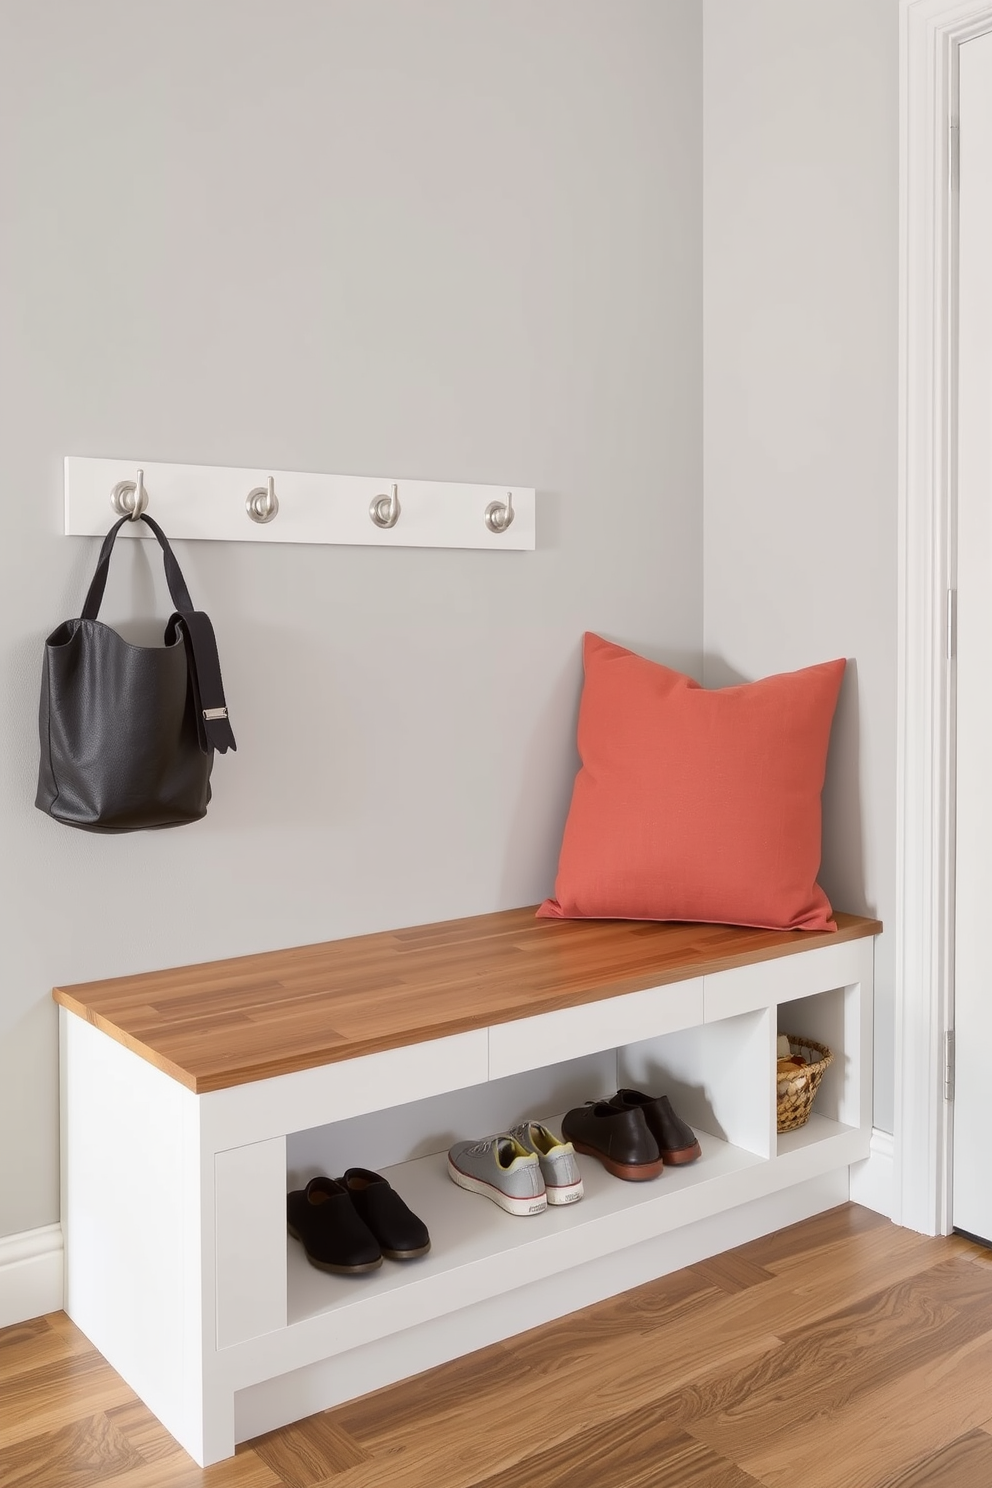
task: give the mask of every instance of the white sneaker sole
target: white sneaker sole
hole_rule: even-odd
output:
[[[546,1193],[548,1205],[561,1206],[575,1203],[583,1197],[584,1191],[583,1183],[581,1179],[574,1184],[565,1186],[547,1186]]]
[[[457,1185],[470,1192],[477,1193],[489,1199],[511,1215],[524,1217],[544,1213],[547,1207],[547,1195],[541,1195],[519,1198],[506,1194],[494,1185],[466,1174],[457,1168],[448,1158],[448,1175]]]

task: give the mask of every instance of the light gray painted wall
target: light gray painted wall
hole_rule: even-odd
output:
[[[895,806],[898,3],[889,0],[704,0],[704,295],[705,679],[711,686],[795,668],[842,654],[851,659],[835,723],[824,807],[824,885],[838,907],[893,919],[895,875]],[[893,956],[891,936],[882,936],[877,951],[875,1122],[893,1130]]]
[[[581,631],[591,627],[679,666],[699,668],[701,644],[701,9],[696,0],[243,0],[5,0],[0,10],[0,426],[3,538],[0,548],[0,852],[0,1235],[57,1219],[56,1023],[50,986],[527,903],[550,891],[572,776]],[[57,827],[34,810],[37,699],[43,635],[79,607],[97,544],[61,536],[61,460],[68,453],[536,485],[540,491],[538,552],[527,555],[185,544],[179,549],[194,599],[215,618],[239,752],[216,763],[215,800],[204,823],[173,832],[104,838]],[[169,612],[162,585],[142,552],[120,553],[104,618]]]

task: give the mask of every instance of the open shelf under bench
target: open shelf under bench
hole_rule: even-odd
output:
[[[55,990],[62,1030],[63,1209],[67,1312],[201,1465],[232,1454],[235,1442],[536,1324],[844,1200],[850,1163],[867,1156],[870,1133],[872,958],[877,921],[839,914],[837,933],[772,932],[706,925],[538,920],[530,908]],[[528,1116],[554,1121],[567,1106],[609,1093],[621,1083],[668,1094],[700,1134],[703,1157],[650,1183],[624,1184],[584,1158],[582,1203],[524,1220],[450,1184],[443,1159],[450,1141],[503,1129]],[[347,1279],[314,1270],[285,1232],[285,1192],[319,1171],[337,1174],[350,1165],[377,1167],[429,1225],[434,1248],[423,1260]],[[775,1038],[796,1023],[835,1051],[808,1126],[780,1137],[775,1130]]]

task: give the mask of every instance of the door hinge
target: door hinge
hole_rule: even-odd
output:
[[[960,128],[958,119],[951,119],[949,123],[948,138],[948,179],[949,189],[952,194],[958,190],[960,175]]]
[[[946,646],[946,658],[950,661],[954,659],[956,654],[957,595],[955,589],[947,589],[946,594],[946,611],[945,624]]]
[[[944,1101],[952,1101],[954,1097],[955,1057],[955,1034],[953,1028],[945,1031],[944,1039],[945,1043],[944,1078]]]

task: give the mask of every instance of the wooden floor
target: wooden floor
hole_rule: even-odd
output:
[[[395,1488],[793,1488],[992,1488],[992,1254],[959,1238],[927,1239],[899,1229],[867,1210],[848,1205],[449,1365],[244,1445],[229,1462],[198,1470],[62,1313],[0,1331],[0,1488]]]

